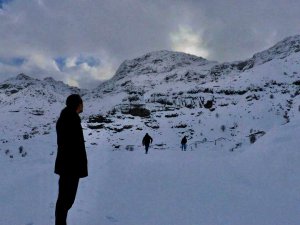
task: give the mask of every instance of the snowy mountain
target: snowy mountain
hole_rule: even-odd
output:
[[[48,134],[53,129],[52,124],[57,116],[58,110],[65,101],[66,96],[72,93],[81,93],[82,91],[77,88],[70,87],[62,82],[56,81],[52,78],[46,78],[43,80],[34,79],[24,74],[19,74],[14,78],[8,79],[0,84],[0,101],[2,118],[1,123],[2,132],[1,133],[1,138],[3,142],[20,140],[24,140],[32,137],[36,135]]]
[[[98,217],[94,215],[89,217],[89,224],[118,224],[127,225],[170,224],[174,225],[207,224],[259,224],[293,224],[300,219],[298,213],[294,215],[295,209],[299,209],[291,199],[300,197],[296,190],[291,193],[285,191],[281,197],[276,196],[279,189],[299,186],[300,182],[294,175],[300,172],[299,155],[294,149],[300,144],[297,137],[299,129],[300,93],[300,35],[287,38],[268,49],[258,53],[248,60],[224,63],[220,63],[184,53],[167,51],[152,52],[137,58],[123,62],[112,79],[101,84],[93,90],[81,90],[49,78],[42,80],[35,79],[23,74],[0,83],[0,158],[2,166],[15,173],[17,177],[2,185],[0,197],[6,200],[0,207],[6,216],[12,214],[13,210],[4,204],[18,200],[12,197],[5,197],[11,188],[23,184],[20,180],[25,175],[32,184],[46,174],[46,184],[41,182],[36,189],[42,195],[38,203],[47,202],[47,210],[41,212],[42,217],[36,217],[27,210],[22,214],[23,218],[0,217],[0,224],[47,224],[52,222],[55,194],[53,167],[56,149],[55,124],[67,96],[72,93],[80,93],[84,101],[84,113],[81,115],[89,158],[91,175],[83,185],[82,192],[79,196],[80,207],[71,219],[76,224],[85,224],[86,214],[90,214],[100,207],[105,215]],[[141,140],[147,131],[154,139],[149,156],[145,161]],[[16,207],[21,210],[29,202],[23,194],[32,188],[25,180],[26,188],[18,195],[23,201]],[[180,140],[185,134],[188,138],[188,153],[184,156],[180,150]],[[141,212],[142,207],[151,208],[149,214],[143,216],[134,213]],[[277,208],[275,203],[278,199],[288,201]],[[169,205],[179,195],[184,193],[184,197],[179,198],[179,202]],[[227,212],[222,206],[232,213],[236,211],[237,215],[226,216]],[[270,192],[262,187],[275,185]],[[262,204],[258,204],[256,196],[261,196]],[[120,206],[132,203],[131,208]],[[237,193],[238,197],[231,193],[231,188]],[[285,214],[277,213],[284,208]],[[36,178],[30,173],[35,170]],[[150,194],[144,196],[141,190]],[[280,171],[286,169],[292,173]],[[153,186],[153,182],[158,182],[157,186]],[[82,211],[86,207],[91,211]],[[10,174],[5,173],[1,179]],[[34,192],[28,196],[34,197]],[[273,205],[268,210],[267,205]],[[260,211],[262,216],[256,215]],[[145,179],[148,175],[150,180]]]
[[[114,77],[110,80],[99,85],[99,87],[92,91],[92,95],[100,96],[104,93],[108,93],[112,91],[118,92],[125,91],[129,91],[139,85],[143,89],[153,89],[153,87],[160,83],[164,83],[176,80],[183,82],[189,82],[193,80],[195,81],[203,78],[209,68],[213,65],[217,64],[217,62],[211,62],[205,59],[184,53],[167,51],[156,51],[158,52],[153,52],[132,60],[127,60],[120,65]]]
[[[258,65],[260,65],[275,59],[283,59],[287,57],[292,54],[296,53],[300,51],[300,35],[296,35],[296,36],[289,37],[278,43],[272,47],[266,50],[253,55],[253,57],[247,60],[233,63],[229,64],[233,67],[235,67],[239,70],[243,70],[244,71]]]
[[[130,135],[136,131],[140,133],[148,131],[158,136],[168,134],[169,140],[157,140],[157,149],[174,149],[178,144],[178,139],[185,134],[189,137],[190,147],[200,144],[208,148],[223,150],[229,150],[242,149],[250,143],[250,139],[262,136],[275,126],[279,126],[288,122],[298,115],[299,97],[299,51],[300,35],[286,39],[267,50],[256,54],[248,60],[230,63],[220,63],[180,52],[161,51],[153,52],[137,58],[123,62],[112,79],[101,84],[93,90],[80,90],[49,78],[40,80],[21,74],[0,84],[0,96],[1,112],[5,121],[1,121],[3,129],[3,140],[21,140],[22,136],[28,138],[53,131],[53,124],[63,107],[66,96],[71,93],[79,93],[83,96],[85,103],[85,111],[83,115],[83,124],[90,134],[93,144],[98,143],[92,137],[104,132],[117,138],[110,145],[123,149],[132,144],[132,140],[128,141],[122,137]],[[7,118],[14,118],[13,122],[18,124],[19,132],[15,132],[14,126],[7,122]],[[136,138],[135,143],[141,143]]]
[[[163,51],[150,53],[135,59],[125,61],[118,69],[113,79],[104,83],[87,95],[87,100],[94,102],[89,105],[88,114],[96,116],[100,114],[110,122],[88,123],[89,127],[98,128],[102,131],[116,131],[130,129],[129,134],[136,130],[153,132],[156,136],[167,135],[170,140],[158,140],[157,149],[174,149],[178,144],[178,139],[184,135],[189,136],[191,148],[200,144],[207,149],[230,150],[243,149],[255,140],[265,134],[275,126],[283,125],[298,115],[299,97],[299,51],[298,51],[300,36],[295,36],[284,40],[268,50],[256,54],[250,59],[245,61],[221,64],[182,53]],[[112,145],[117,147],[130,145],[130,141],[123,140],[123,135],[116,132],[115,137],[119,136],[120,142],[115,139]],[[96,101],[103,102],[98,107]],[[134,141],[139,144],[139,139]]]

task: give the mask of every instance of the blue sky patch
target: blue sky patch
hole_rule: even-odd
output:
[[[100,60],[92,56],[79,56],[76,60],[75,64],[77,65],[75,66],[80,66],[81,64],[86,63],[91,67],[96,67],[100,65]],[[60,71],[64,70],[64,69],[66,65],[67,57],[58,57],[54,59]]]
[[[66,58],[64,57],[58,57],[54,59],[60,71],[62,71],[65,66],[66,62]]]
[[[13,0],[0,0],[0,9],[3,9],[3,5],[8,3],[12,1]]]
[[[95,67],[100,65],[100,60],[95,58],[91,56],[86,56],[88,57],[82,56],[78,57],[78,58],[76,62],[76,65],[80,65],[81,64],[86,63],[91,67]]]
[[[0,63],[7,65],[14,66],[19,66],[23,65],[26,61],[26,59],[22,57],[15,57],[11,58],[0,58]]]

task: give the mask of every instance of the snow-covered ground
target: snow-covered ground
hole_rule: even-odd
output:
[[[76,201],[69,215],[69,224],[76,225],[118,224],[123,225],[205,225],[209,224],[222,225],[266,225],[275,224],[296,225],[300,220],[300,153],[299,149],[300,139],[294,136],[300,132],[300,120],[295,120],[279,128],[274,128],[261,139],[242,152],[231,152],[209,151],[200,145],[195,149],[182,152],[179,147],[169,150],[150,149],[149,154],[145,155],[143,147],[137,147],[132,151],[112,150],[107,142],[100,140],[101,145],[96,146],[88,145],[87,150],[89,162],[89,177],[81,179]],[[54,224],[54,212],[57,193],[57,184],[58,178],[53,172],[55,155],[51,154],[55,149],[55,136],[50,134],[51,138],[30,139],[22,146],[30,154],[27,158],[19,156],[9,160],[1,156],[0,169],[1,173],[0,206],[1,211],[0,224],[21,225],[36,224],[34,225]]]

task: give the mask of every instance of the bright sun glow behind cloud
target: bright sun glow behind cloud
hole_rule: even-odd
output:
[[[209,56],[209,52],[205,48],[203,45],[203,42],[201,38],[199,33],[193,31],[190,27],[184,26],[179,26],[179,27],[178,31],[171,33],[170,36],[172,47],[172,49],[176,51],[183,52],[203,57],[203,58],[207,58]]]
[[[75,77],[67,77],[65,81],[68,85],[76,87],[79,87],[79,84],[77,80],[75,79],[73,78]]]

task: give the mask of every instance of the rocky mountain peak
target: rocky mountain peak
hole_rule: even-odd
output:
[[[133,74],[140,75],[144,74],[163,73],[170,72],[177,68],[185,67],[193,65],[199,66],[204,65],[211,62],[201,57],[196,56],[184,53],[163,50],[161,51],[156,51],[148,53],[140,57],[131,60],[127,60],[122,63],[118,69],[115,75],[116,78],[119,79],[123,78],[128,75]]]
[[[0,102],[5,102],[9,105],[17,99],[34,98],[38,98],[43,97],[47,101],[55,102],[59,99],[64,99],[66,95],[73,93],[81,93],[81,89],[69,86],[61,81],[57,81],[50,77],[41,80],[33,78],[23,73],[18,75],[0,83],[0,95],[3,94],[3,99],[0,98]]]
[[[283,59],[293,54],[300,52],[300,35],[296,35],[284,39],[276,44],[272,47],[264,51],[254,54],[252,58],[242,61],[227,63],[218,64],[213,67],[212,68],[210,74],[216,76],[220,76],[221,74],[225,74],[229,73],[234,70],[238,72],[244,71],[252,68],[258,65],[260,65],[268,62],[274,59]]]
[[[300,52],[300,35],[296,35],[284,39],[276,44],[272,47],[264,51],[258,53],[253,56],[253,60],[257,63],[255,64],[261,64],[269,61],[273,59],[281,59],[285,58],[291,54],[294,53]]]
[[[17,80],[21,80],[26,81],[31,80],[35,80],[35,79],[23,73],[18,74],[15,78]]]
[[[53,79],[55,78],[50,77],[46,77],[45,79],[44,77],[44,81],[51,82],[52,83],[57,81]]]

